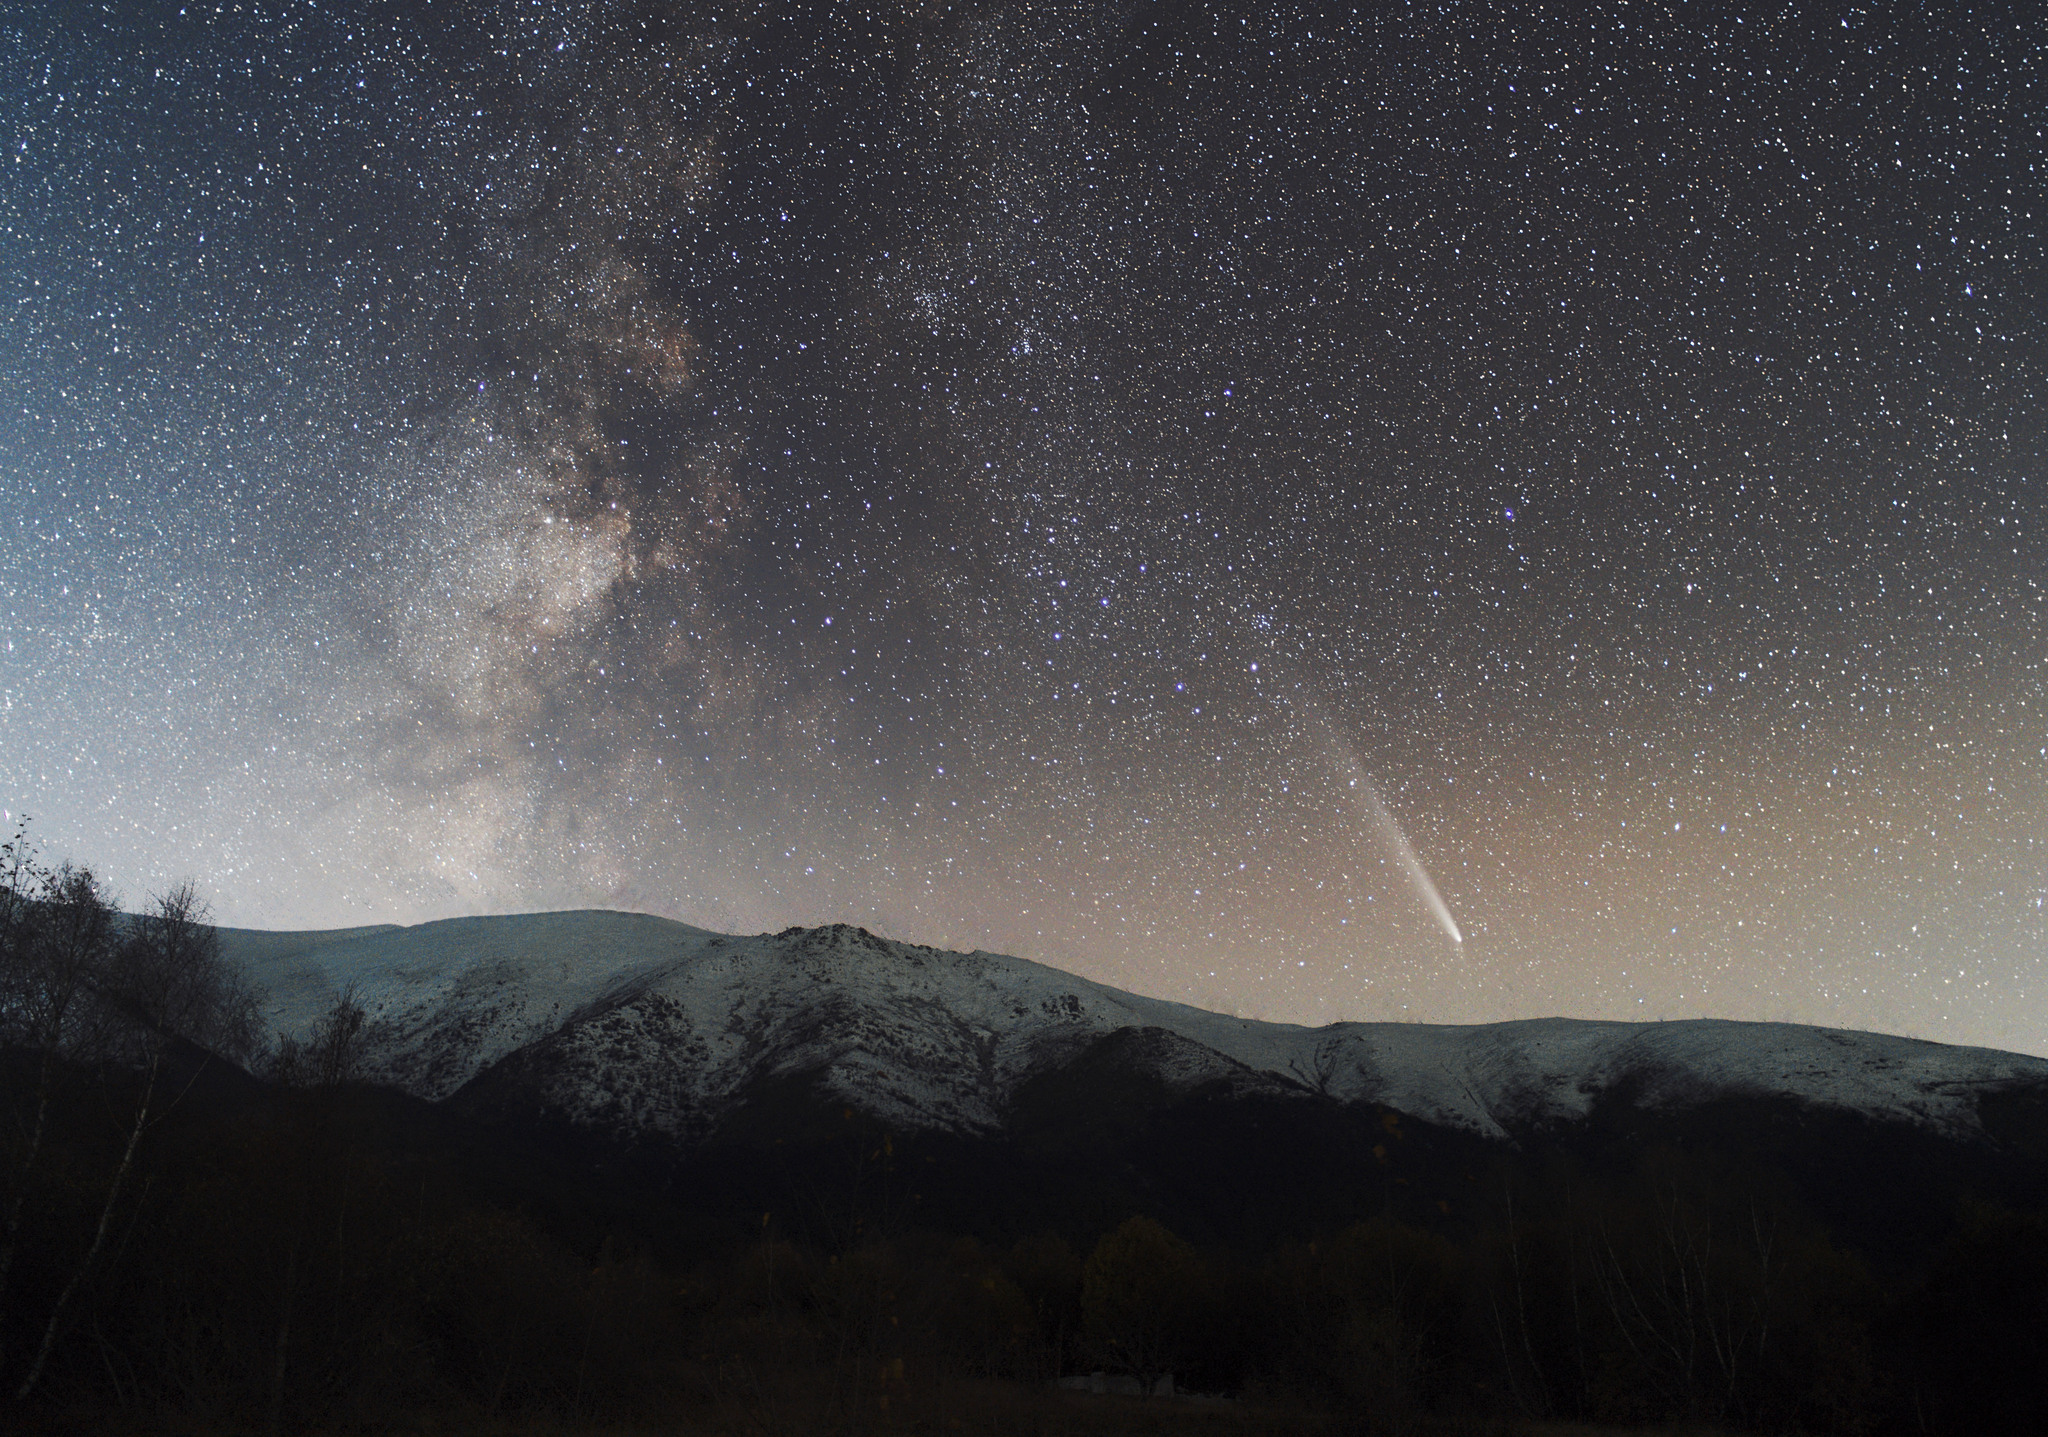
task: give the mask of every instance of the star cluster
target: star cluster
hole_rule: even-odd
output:
[[[916,941],[1019,952],[1134,989],[1270,1018],[1773,1017],[2048,1050],[2048,707],[2042,442],[2046,23],[2026,7],[1595,4],[782,6],[218,0],[218,4],[30,5],[5,25],[0,231],[0,802],[137,894],[192,873],[230,921],[301,928],[582,904],[641,908],[728,930],[847,919]],[[1455,917],[1455,944],[1404,873],[1405,837]]]

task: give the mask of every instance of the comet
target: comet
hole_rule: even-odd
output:
[[[1351,746],[1344,742],[1341,746],[1350,770],[1347,792],[1401,866],[1414,893],[1455,947],[1462,946],[1462,934],[1455,918],[1402,827]]]
[[[1348,779],[1345,790],[1357,809],[1401,867],[1414,894],[1452,944],[1461,950],[1464,935],[1449,907],[1407,835],[1365,767],[1356,748],[1325,707],[1314,682],[1296,685],[1290,703],[1306,715],[1313,730],[1319,731],[1322,749]],[[1265,645],[1269,671],[1286,672],[1289,664],[1270,641]],[[1249,667],[1254,674],[1260,668],[1256,662]]]

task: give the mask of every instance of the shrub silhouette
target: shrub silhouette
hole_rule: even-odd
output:
[[[1137,1215],[1098,1241],[1082,1268],[1081,1309],[1089,1350],[1108,1368],[1136,1377],[1147,1391],[1179,1363],[1186,1348],[1199,1281],[1199,1262],[1190,1247],[1153,1219]]]

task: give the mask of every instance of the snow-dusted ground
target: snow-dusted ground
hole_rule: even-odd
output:
[[[432,1100],[447,1097],[487,1066],[507,1057],[570,1117],[616,1129],[687,1136],[708,1130],[754,1079],[816,1071],[842,1100],[891,1123],[969,1131],[994,1129],[1017,1085],[1119,1028],[1163,1029],[1182,1041],[1155,1045],[1162,1078],[1184,1084],[1220,1077],[1258,1088],[1316,1088],[1342,1100],[1373,1100],[1417,1118],[1501,1137],[1507,1124],[1582,1116],[1600,1091],[1633,1082],[1640,1102],[1670,1106],[1720,1093],[1775,1094],[1968,1134],[1978,1131],[1977,1095],[2016,1084],[2048,1084],[2048,1059],[1873,1034],[1781,1024],[1702,1020],[1641,1024],[1553,1018],[1468,1026],[1346,1022],[1316,1029],[1241,1019],[1119,991],[1027,960],[980,952],[961,954],[895,943],[843,926],[752,937],[722,936],[651,916],[589,910],[296,934],[222,930],[225,947],[268,989],[275,1028],[303,1037],[347,987],[373,1023],[368,1075]]]

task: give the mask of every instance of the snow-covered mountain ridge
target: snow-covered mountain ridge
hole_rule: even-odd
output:
[[[1181,1089],[1218,1081],[1236,1089],[1378,1103],[1415,1118],[1501,1139],[1513,1128],[1584,1117],[1601,1094],[1623,1087],[1643,1106],[1678,1106],[1720,1095],[1771,1095],[1975,1136],[1980,1096],[2015,1087],[2048,1088],[2048,1059],[1862,1032],[1715,1019],[1636,1024],[1550,1018],[1471,1026],[1349,1022],[1314,1028],[1242,1019],[1124,992],[1025,959],[899,944],[844,925],[750,937],[723,936],[652,916],[589,910],[296,934],[222,929],[224,946],[268,991],[273,1026],[303,1038],[346,989],[371,1020],[365,1075],[433,1101],[449,1097],[488,1069],[515,1076],[567,1119],[627,1136],[703,1137],[762,1079],[811,1075],[836,1099],[893,1125],[971,1133],[997,1131],[1018,1088],[1120,1030],[1141,1030],[1151,1076]]]

